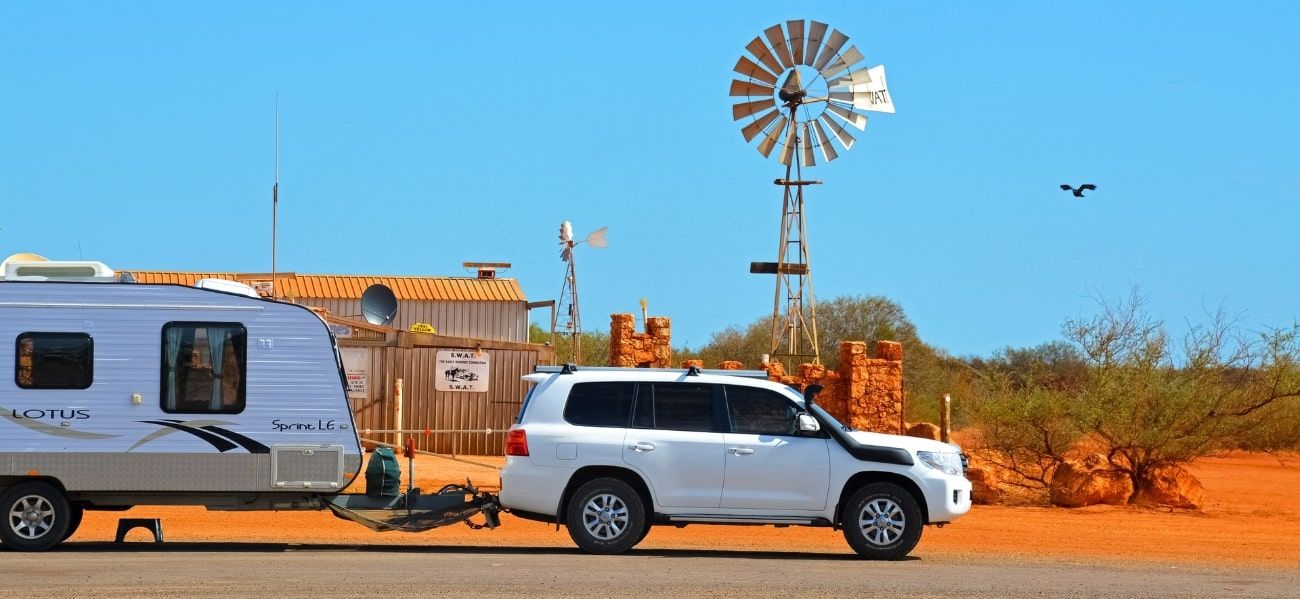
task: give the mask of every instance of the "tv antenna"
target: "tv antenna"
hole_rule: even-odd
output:
[[[573,236],[573,228],[570,221],[564,221],[560,227],[561,258],[566,264],[566,273],[556,311],[552,315],[552,331],[560,330],[562,335],[570,337],[570,356],[569,363],[580,364],[581,324],[577,282],[574,261],[574,250],[576,246],[585,243],[594,248],[608,248],[606,237],[607,227],[602,227],[588,234],[585,239],[575,240]],[[565,319],[558,330],[556,321],[559,317]]]
[[[771,26],[745,46],[750,55],[741,55],[733,70],[745,77],[731,81],[730,96],[748,98],[733,105],[733,121],[748,119],[741,132],[747,143],[758,139],[757,150],[767,158],[779,147],[775,156],[785,167],[785,176],[773,181],[784,190],[777,262],[751,262],[750,273],[776,275],[770,342],[770,356],[810,360],[820,364],[815,304],[807,239],[804,188],[822,182],[802,178],[802,167],[815,167],[818,153],[826,163],[838,157],[832,138],[847,152],[856,140],[845,127],[846,123],[864,132],[868,119],[861,111],[895,112],[887,87],[884,65],[863,69],[864,56],[848,40],[848,36],[817,21],[792,20]]]

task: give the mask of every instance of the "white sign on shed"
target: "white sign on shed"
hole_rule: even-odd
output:
[[[440,350],[436,352],[435,367],[435,391],[487,392],[489,384],[489,355],[485,352],[470,350]]]
[[[370,350],[366,348],[340,348],[347,384],[349,398],[367,398],[368,392],[368,373],[370,366]]]

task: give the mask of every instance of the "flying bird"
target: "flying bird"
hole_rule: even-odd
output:
[[[1061,189],[1065,191],[1071,191],[1075,197],[1084,198],[1083,191],[1092,191],[1098,189],[1094,184],[1085,184],[1081,185],[1076,189],[1067,184],[1061,184]]]

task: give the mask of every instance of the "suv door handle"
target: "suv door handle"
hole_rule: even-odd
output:
[[[731,454],[739,456],[742,455],[752,455],[754,452],[754,450],[750,448],[745,448],[733,447],[728,450]]]
[[[645,452],[652,451],[656,448],[652,443],[644,442],[639,442],[628,446],[628,449],[640,452]]]

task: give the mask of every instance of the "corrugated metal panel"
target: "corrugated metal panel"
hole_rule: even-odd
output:
[[[427,451],[473,455],[501,455],[503,433],[513,424],[529,386],[519,378],[534,371],[538,359],[538,351],[485,349],[490,358],[489,389],[488,393],[440,392],[435,390],[437,348],[372,348],[372,369],[369,397],[365,400],[352,400],[358,429],[384,430],[394,428],[391,397],[396,379],[402,377],[404,401],[403,418],[400,428],[412,430],[462,430],[471,432],[456,434],[416,435],[417,448]],[[393,435],[370,434],[367,438],[391,443]],[[492,429],[491,435],[482,431]]]
[[[382,283],[392,288],[398,299],[428,301],[480,301],[527,302],[522,290],[515,278],[488,279],[445,277],[335,275],[298,274],[278,277],[279,285],[278,294],[287,297],[308,297],[326,299],[359,299],[365,288],[374,283]],[[250,275],[238,273],[208,273],[169,271],[147,271],[124,269],[133,274],[140,283],[153,284],[162,283],[190,285],[203,278],[220,278],[247,282],[267,278],[265,275]]]
[[[399,300],[397,315],[392,327],[408,331],[412,324],[419,322],[430,323],[441,335],[508,341],[526,342],[528,327],[527,307],[524,303],[502,302],[448,302]],[[324,299],[304,297],[297,300],[300,304],[327,309],[332,315],[347,318],[358,318],[361,313],[359,300]]]

